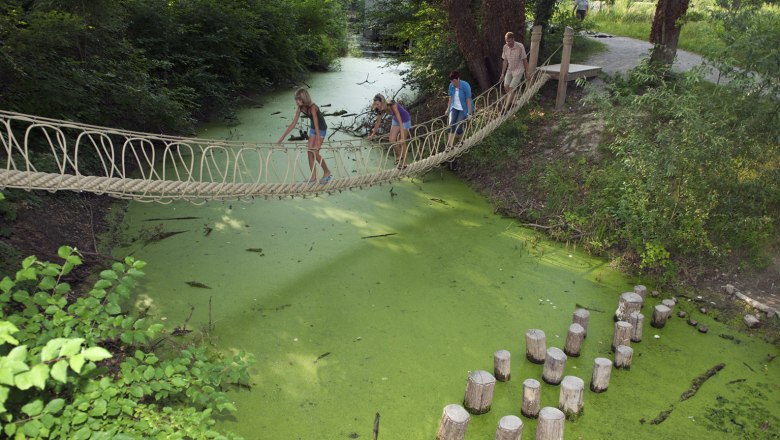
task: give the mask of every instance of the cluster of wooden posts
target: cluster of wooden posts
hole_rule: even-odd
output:
[[[542,380],[548,384],[560,387],[558,407],[541,407],[541,384],[537,379],[529,378],[523,382],[521,414],[528,418],[538,418],[535,440],[563,440],[564,421],[582,414],[583,408],[584,380],[575,376],[564,376],[564,372],[567,356],[578,357],[587,334],[589,315],[589,310],[579,308],[573,314],[572,323],[569,327],[563,350],[555,347],[547,348],[545,332],[539,329],[529,329],[525,334],[527,360],[537,364],[544,364]],[[633,356],[632,342],[641,342],[645,316],[641,313],[648,288],[638,284],[633,291],[621,294],[616,312],[612,345],[615,360],[601,357],[595,358],[589,389],[596,394],[606,391],[610,380],[612,368],[630,369]],[[437,440],[463,440],[472,414],[479,415],[490,411],[496,381],[510,381],[510,352],[504,349],[494,352],[494,374],[482,370],[469,373],[463,405],[453,404],[447,405],[444,409],[437,433]],[[514,415],[507,415],[500,419],[496,432],[496,440],[521,440],[524,426],[522,419]],[[668,299],[653,308],[651,327],[662,328],[671,314],[676,301]]]

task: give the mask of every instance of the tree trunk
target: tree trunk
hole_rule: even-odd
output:
[[[494,84],[500,75],[502,63],[501,54],[504,43],[504,34],[509,31],[515,33],[517,42],[524,42],[524,0],[484,0],[482,14],[476,14],[471,10],[471,0],[444,0],[443,4],[454,32],[457,44],[466,61],[469,71],[476,81],[479,88],[485,90]],[[478,23],[478,16],[482,18],[482,27]],[[483,28],[483,32],[479,32],[479,28]]]
[[[466,61],[469,71],[476,80],[478,87],[484,90],[490,87],[491,81],[484,59],[487,49],[477,30],[476,20],[470,8],[470,1],[466,0],[444,0],[444,6],[449,18],[449,22],[453,28],[457,44]]]
[[[676,55],[678,41],[682,25],[678,25],[677,22],[686,12],[688,8],[690,0],[659,0],[656,9],[654,18],[651,29],[650,42],[654,44],[650,60],[652,64],[662,66],[671,66]]]
[[[505,42],[504,35],[508,32],[513,32],[515,36],[515,41],[522,44],[525,42],[525,28],[524,21],[525,9],[523,0],[483,0],[484,20],[484,37],[488,51],[486,58],[486,63],[491,76],[491,83],[495,83],[500,76],[502,65],[501,55]],[[525,50],[529,51],[527,45]]]

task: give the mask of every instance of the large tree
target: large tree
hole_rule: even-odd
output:
[[[474,4],[469,0],[444,0],[443,4],[447,12],[450,24],[454,31],[457,44],[465,59],[470,72],[474,77],[480,89],[487,89],[498,80],[501,70],[501,52],[504,42],[504,34],[509,31],[515,32],[517,42],[524,42],[524,0],[482,0],[477,9],[473,9]]]
[[[654,46],[651,55],[651,63],[656,65],[669,66],[673,63],[676,54],[679,37],[682,25],[679,20],[687,11],[690,0],[659,0],[657,4],[651,30],[650,41]]]

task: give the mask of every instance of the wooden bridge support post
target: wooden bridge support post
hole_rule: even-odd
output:
[[[532,30],[529,59],[528,66],[528,72],[526,72],[526,79],[530,82],[536,70],[537,65],[541,39],[542,37],[542,25],[535,25]]]
[[[562,110],[564,106],[566,95],[568,80],[569,67],[572,47],[573,43],[573,28],[566,26],[563,39],[563,49],[558,82],[558,86],[555,110]]]

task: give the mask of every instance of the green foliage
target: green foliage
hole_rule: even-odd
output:
[[[168,133],[192,132],[197,120],[224,114],[230,111],[234,101],[241,93],[293,81],[307,69],[323,69],[346,50],[346,15],[342,1],[291,0],[286,2],[248,2],[241,0],[203,0],[162,2],[155,0],[56,2],[4,0],[0,2],[0,78],[0,97],[5,109],[39,115],[136,130]]]
[[[598,11],[591,11],[584,22],[599,31],[610,34],[631,37],[644,41],[648,41],[655,10],[656,2],[641,2],[621,0]],[[678,48],[699,54],[704,54],[716,47],[722,47],[714,32],[718,28],[718,23],[710,19],[710,11],[713,3],[705,1],[691,4],[688,11],[681,21],[682,27],[678,44]]]
[[[618,81],[612,88],[611,98],[600,103],[614,141],[606,147],[611,159],[605,164],[606,172],[594,173],[589,177],[590,196],[587,202],[594,213],[593,221],[609,221],[609,241],[621,243],[641,257],[640,267],[663,272],[673,268],[671,261],[686,260],[700,262],[726,257],[736,250],[753,254],[760,252],[777,227],[774,220],[780,213],[780,176],[776,166],[780,159],[779,126],[768,127],[771,116],[763,110],[776,104],[771,97],[749,97],[725,88],[706,84],[695,74],[668,81],[642,66],[625,82]],[[590,230],[602,230],[594,223]]]
[[[500,169],[503,169],[516,161],[524,146],[524,142],[527,138],[528,130],[528,119],[521,117],[506,122],[498,128],[480,143],[478,147],[467,152],[463,157],[464,164],[468,167],[481,167],[493,164]]]
[[[225,359],[210,355],[203,348],[185,348],[174,353],[156,354],[149,348],[161,336],[162,326],[122,311],[121,302],[128,298],[145,264],[130,257],[102,272],[90,291],[74,300],[70,285],[62,281],[81,261],[78,251],[62,246],[57,253],[64,261],[62,265],[38,261],[34,256],[26,258],[13,278],[5,276],[0,283],[0,345],[14,345],[13,349],[0,348],[0,431],[9,437],[30,438],[122,438],[237,438],[231,434],[223,435],[213,430],[214,416],[236,410],[223,391],[233,384],[248,383],[247,369],[252,358],[242,353]]]
[[[402,71],[406,81],[413,89],[430,92],[446,93],[447,76],[451,70],[466,70],[462,55],[454,42],[454,36],[448,22],[446,13],[439,2],[382,1],[375,4],[368,15],[370,26],[378,31],[380,40],[385,44],[404,49],[404,56],[398,61],[406,61],[410,67]]]
[[[729,85],[738,89],[743,93],[776,96],[780,93],[780,78],[777,73],[780,69],[780,57],[776,48],[780,42],[780,7],[744,7],[737,10],[720,10],[713,14],[713,19],[719,25],[715,27],[720,44],[714,45],[704,53],[716,68],[731,80]],[[774,116],[778,117],[779,109],[776,107],[767,111],[774,111]]]

